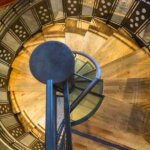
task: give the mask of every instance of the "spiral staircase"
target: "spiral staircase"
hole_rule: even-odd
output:
[[[29,63],[30,56],[37,46],[47,41],[58,41],[66,44],[72,51],[76,51],[75,55],[75,72],[74,77],[75,83],[75,87],[70,93],[70,104],[88,87],[92,80],[96,77],[97,71],[92,62],[85,56],[87,54],[94,58],[101,68],[102,73],[101,78],[71,113],[73,149],[82,150],[125,149],[150,150],[150,52],[150,31],[149,27],[150,23],[149,17],[150,11],[150,1],[134,0],[121,1],[115,0],[94,0],[96,1],[84,0],[19,0],[12,4],[2,9],[0,16],[0,117],[0,149],[5,150],[20,150],[27,149],[40,150],[45,149],[45,108],[46,92],[45,94],[46,85],[36,80],[30,72]],[[61,107],[62,94],[58,92],[58,122],[60,121],[63,114]],[[80,55],[81,51],[84,55]]]

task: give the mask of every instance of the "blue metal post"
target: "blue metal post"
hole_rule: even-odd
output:
[[[65,124],[66,138],[66,150],[72,150],[72,142],[71,129],[70,116],[70,112],[69,97],[69,88],[67,80],[64,84],[64,110],[65,120]]]
[[[52,80],[48,80],[47,82],[46,93],[46,138],[45,136],[46,144],[46,150],[57,150],[57,136],[56,138],[57,133],[56,116],[57,116],[56,111],[57,113],[56,108],[56,104],[55,95],[54,91],[55,92],[53,88],[53,82]]]

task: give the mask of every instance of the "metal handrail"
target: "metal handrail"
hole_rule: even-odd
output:
[[[76,56],[77,54],[85,57],[91,61],[89,62],[93,62],[91,63],[95,66],[96,70],[96,75],[95,77],[87,87],[87,88],[82,91],[84,92],[80,92],[82,93],[75,99],[71,105],[70,113],[71,112],[78,106],[78,105],[82,100],[89,92],[94,86],[98,83],[101,76],[101,70],[99,64],[91,57],[89,55],[82,52],[77,51],[73,51],[73,52]]]
[[[99,79],[100,79],[101,75],[101,70],[99,65],[96,61],[96,60],[92,58],[92,57],[85,53],[80,51],[74,51],[72,52],[76,55],[77,54],[85,57],[91,61],[95,67],[96,69],[96,78]]]

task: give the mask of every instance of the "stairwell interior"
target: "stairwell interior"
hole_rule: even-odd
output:
[[[125,149],[150,150],[150,53],[150,4],[149,0],[68,0],[18,0],[5,7],[0,8],[0,138],[0,150],[27,150],[25,149],[41,150],[45,149],[45,125],[46,85],[36,80],[31,73],[29,66],[29,60],[32,53],[37,46],[47,41],[58,41],[66,44],[73,51],[77,51],[86,53],[95,59],[100,66],[102,73],[101,78],[96,86],[70,115],[73,123],[72,125],[73,149],[78,150],[106,150]],[[76,87],[70,95],[70,104],[77,97],[95,76],[96,72],[92,64],[84,56],[76,55],[75,72],[85,77],[75,77]],[[58,110],[62,104],[61,97],[59,97]],[[61,119],[63,112],[60,111],[58,115]]]

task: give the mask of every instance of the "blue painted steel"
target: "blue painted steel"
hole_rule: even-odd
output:
[[[99,81],[100,80],[96,78],[94,79],[93,80],[91,83],[90,82],[87,88],[75,99],[71,105],[71,111],[69,112],[72,112],[78,105],[82,100],[90,91]]]
[[[56,101],[54,97],[55,97],[55,92],[53,86],[53,82],[52,80],[48,80],[47,82],[46,93],[46,135],[45,139],[46,143],[46,150],[57,150],[57,136],[56,138],[57,133],[57,129],[56,120],[57,120],[56,118],[57,114]]]
[[[127,150],[132,149],[130,148],[116,144],[109,141],[106,141],[106,140],[99,137],[94,136],[86,133],[81,132],[77,130],[73,129],[72,132],[72,133],[83,137],[94,141],[98,143],[100,143],[104,145],[109,146],[115,149],[122,150]]]
[[[64,114],[65,118],[62,122],[62,124],[57,135],[57,106],[56,102],[57,102],[55,98],[55,91],[53,86],[53,82],[52,80],[48,80],[47,82],[47,86],[46,91],[47,92],[46,99],[46,138],[45,136],[46,142],[46,150],[58,150],[56,149],[63,150],[72,150],[72,142],[71,131],[70,114],[69,96],[69,91],[68,82],[65,82],[64,85],[64,90],[63,88],[64,94]],[[58,147],[57,144],[60,139],[60,144]],[[62,133],[62,137],[60,136]]]
[[[71,112],[75,109],[82,100],[88,93],[88,91],[89,93],[91,89],[98,83],[101,76],[101,70],[99,65],[98,64],[93,58],[86,54],[82,52],[77,51],[73,51],[73,53],[77,55],[81,55],[89,59],[95,67],[96,71],[96,76],[95,77],[83,92],[75,99],[71,105]]]
[[[64,108],[65,122],[66,137],[66,150],[72,150],[72,142],[71,129],[70,116],[70,112],[69,97],[69,88],[67,80],[64,84]]]
[[[54,84],[60,83],[63,82],[72,76],[73,76],[74,70],[74,66],[75,62],[74,60],[74,56],[72,52],[69,48],[68,46],[67,46],[63,43],[55,41],[48,41],[50,42],[46,42],[38,46],[33,52],[30,58],[30,68],[33,75],[36,79],[43,83],[45,83],[48,81],[46,80],[52,79]]]

